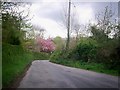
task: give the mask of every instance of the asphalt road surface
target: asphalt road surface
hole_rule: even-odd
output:
[[[52,63],[47,60],[35,60],[37,61],[33,61],[31,66],[24,77],[20,83],[19,87],[17,88],[118,88],[118,77],[113,76],[99,73],[94,72],[86,70],[74,68],[69,67],[57,64]]]

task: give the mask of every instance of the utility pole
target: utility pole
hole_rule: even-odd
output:
[[[68,21],[67,25],[68,23],[67,28],[67,37],[66,48],[66,52],[69,48],[70,36],[70,19],[71,7],[71,0],[69,0],[69,4],[68,13]]]

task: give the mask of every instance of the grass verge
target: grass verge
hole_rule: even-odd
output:
[[[32,62],[33,58],[33,57],[32,53],[24,50],[21,46],[15,45],[3,44],[2,47],[2,86],[5,87],[9,87],[10,84],[11,86],[11,84],[16,78],[17,77],[20,75],[21,75],[21,74],[27,65],[31,62]]]
[[[59,59],[55,60],[50,60],[51,62],[64,65],[67,66],[78,68],[82,69],[89,70],[101,73],[110,74],[110,75],[119,76],[120,74],[118,74],[118,70],[112,70],[108,69],[103,65],[105,64],[95,63],[90,63],[84,62],[73,60]]]
[[[18,76],[19,78],[20,74],[21,76],[22,74],[28,65],[34,60],[44,60],[49,59],[49,55],[50,56],[48,53],[44,53],[40,52],[41,53],[35,52],[31,52],[24,49],[23,48],[23,47],[19,45],[15,45],[5,44],[5,42],[2,46],[2,84],[3,88],[6,87],[4,88],[8,87],[12,87],[9,85],[12,85]]]

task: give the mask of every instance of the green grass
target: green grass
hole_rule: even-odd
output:
[[[58,59],[56,60],[50,60],[51,62],[64,65],[68,66],[82,69],[89,70],[101,73],[110,74],[110,75],[119,76],[118,74],[118,70],[111,70],[105,67],[104,64],[96,63],[90,63],[73,60],[71,60],[67,59],[69,60],[63,59]]]
[[[11,85],[10,84],[17,78],[15,77],[19,77],[23,72],[27,65],[29,64],[34,60],[44,60],[48,59],[50,55],[46,53],[31,52],[24,49],[23,48],[22,46],[18,45],[12,45],[3,43],[2,48],[2,77],[3,75],[2,79],[2,83],[3,87],[7,87]]]
[[[13,82],[14,81],[16,77],[20,75],[28,64],[33,60],[33,54],[27,51],[23,50],[24,49],[20,46],[15,45],[3,44],[2,49],[2,77],[3,75],[2,79],[2,83],[3,87],[6,87],[10,85],[12,81]]]

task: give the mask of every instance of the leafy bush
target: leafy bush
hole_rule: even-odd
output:
[[[89,38],[84,38],[80,40],[76,48],[76,49],[72,52],[76,54],[77,58],[76,59],[80,60],[84,60],[85,62],[89,62],[87,61],[91,62],[91,61],[96,59],[96,55],[97,49],[98,46],[96,41]],[[74,54],[73,53],[73,55],[74,55]]]
[[[34,60],[48,60],[49,59],[50,55],[49,53],[39,52],[33,52],[34,58]]]
[[[59,59],[59,58],[63,58],[62,55],[62,51],[54,51],[54,53],[50,56],[50,60],[53,61],[55,61]]]
[[[118,69],[120,63],[120,59],[119,55],[120,57],[119,52],[119,43],[118,45],[117,41],[113,40],[110,40],[106,43],[105,43],[99,47],[98,51],[97,52],[97,57],[102,64],[103,62],[106,66],[107,67],[111,69],[112,68],[117,68]]]
[[[67,51],[56,51],[51,55],[50,59],[52,60],[56,60],[60,58],[63,59],[71,59],[78,60],[82,60],[86,62],[89,62],[87,61],[91,62],[91,60],[95,60],[96,58],[96,53],[97,49],[98,45],[97,47],[97,42],[94,40],[88,38],[84,38],[80,40],[76,48],[75,49],[71,49]]]
[[[21,30],[21,27],[23,27],[19,25],[23,22],[20,21],[18,16],[15,16],[8,13],[4,13],[3,15],[2,13],[2,35],[3,33],[2,38],[2,42],[8,43],[14,45],[20,45],[22,43],[24,36],[24,31]]]
[[[105,34],[105,31],[100,29],[100,28],[98,29],[97,27],[93,26],[92,28],[91,26],[91,31],[93,35],[93,36],[90,37],[95,40],[96,40],[99,46],[99,49],[98,47],[96,56],[97,58],[95,59],[101,63],[104,63],[107,68],[112,69],[110,68],[114,69],[112,68],[116,69],[114,68],[118,69],[120,62],[120,56],[119,58],[120,54],[119,56],[120,48],[119,50],[120,46],[119,31],[118,33],[118,37],[114,38],[116,37],[110,38],[109,36],[106,32]]]

